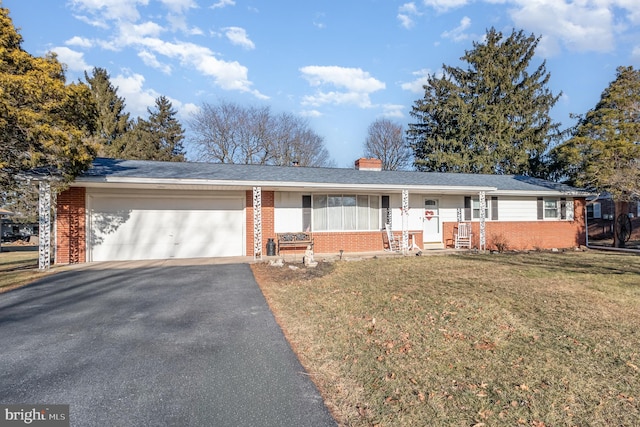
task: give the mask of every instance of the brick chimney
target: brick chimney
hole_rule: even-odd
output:
[[[357,170],[380,171],[382,170],[382,162],[380,159],[370,158],[371,159],[365,158],[360,158],[355,161],[355,167]]]

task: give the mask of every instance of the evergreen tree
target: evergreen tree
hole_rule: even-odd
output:
[[[184,130],[175,116],[176,112],[173,108],[171,103],[165,96],[160,96],[155,101],[155,106],[154,110],[147,108],[150,117],[146,120],[139,118],[130,131],[121,138],[123,147],[120,158],[170,161],[185,161],[185,154],[183,146]]]
[[[155,101],[155,110],[148,109],[149,117],[148,123],[151,133],[157,141],[158,160],[180,161],[184,161],[185,152],[183,145],[184,136],[185,132],[181,124],[176,117],[177,112],[173,107],[171,102],[164,96],[160,96]]]
[[[85,79],[91,89],[98,113],[97,127],[94,137],[98,147],[98,155],[106,157],[119,158],[124,148],[121,138],[130,128],[129,113],[124,112],[125,106],[124,99],[117,95],[117,89],[111,84],[108,72],[102,68],[94,67],[91,77],[85,71]]]
[[[640,72],[630,67],[618,67],[616,78],[603,92],[597,105],[585,115],[581,116],[571,138],[551,151],[552,169],[557,176],[566,178],[572,184],[585,187],[593,191],[608,193],[615,202],[615,220],[614,247],[624,247],[625,243],[619,230],[627,220],[628,201],[640,199]]]
[[[16,186],[15,178],[18,173],[38,167],[43,167],[62,174],[68,181],[88,167],[94,154],[87,138],[94,131],[96,110],[88,87],[82,83],[66,84],[64,68],[53,53],[41,57],[34,57],[22,49],[22,37],[16,30],[6,8],[0,8],[0,182],[3,192],[12,192]]]
[[[560,97],[553,95],[547,87],[550,76],[543,61],[535,70],[531,64],[539,39],[514,30],[509,37],[504,38],[502,33],[491,27],[482,43],[474,42],[472,50],[466,52],[461,59],[469,64],[467,69],[443,65],[443,77],[429,76],[424,98],[415,102],[411,114],[417,121],[409,124],[407,135],[415,157],[415,166],[418,170],[430,171],[505,174],[518,174],[538,176],[544,173],[543,156],[551,142],[560,137],[559,123],[553,123],[548,113]]]
[[[551,155],[556,175],[567,179],[569,183],[587,188],[593,191],[606,192],[612,195],[616,200],[625,201],[640,197],[640,71],[629,67],[618,67],[616,79],[604,90],[597,105],[579,120],[571,138],[552,150]]]

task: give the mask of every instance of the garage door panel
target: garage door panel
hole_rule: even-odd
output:
[[[110,196],[108,197],[91,197],[90,210],[91,233],[89,242],[92,261],[207,257],[244,255],[244,200],[240,198],[143,198]]]

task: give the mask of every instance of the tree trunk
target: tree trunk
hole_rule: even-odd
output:
[[[619,226],[618,221],[621,214],[628,214],[628,202],[620,201],[614,201],[614,242],[613,246],[616,248],[625,248],[625,243],[624,239],[620,239],[618,234]]]

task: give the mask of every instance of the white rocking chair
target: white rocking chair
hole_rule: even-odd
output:
[[[465,247],[471,249],[472,241],[472,230],[471,223],[458,223],[457,229],[454,234],[455,249],[459,249]]]

